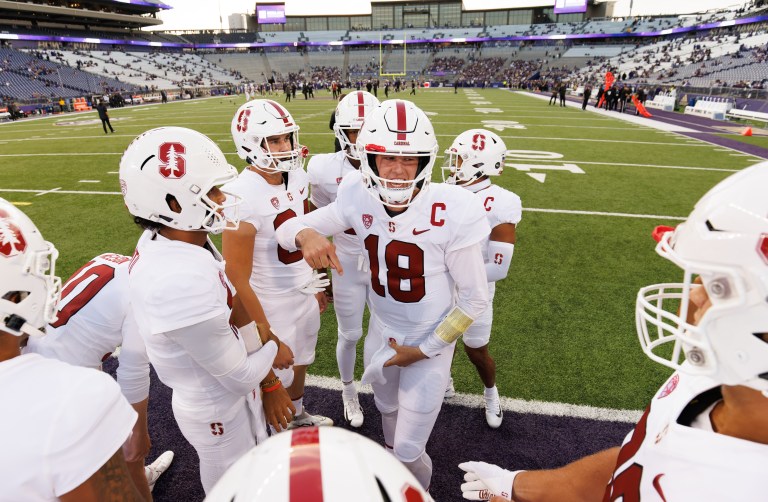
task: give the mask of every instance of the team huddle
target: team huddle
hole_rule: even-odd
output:
[[[23,430],[10,437],[9,451],[25,452],[13,459],[0,455],[0,500],[102,500],[116,494],[126,500],[151,500],[151,487],[174,458],[171,451],[145,466],[151,444],[147,421],[150,363],[163,383],[172,389],[172,412],[180,430],[199,455],[201,482],[208,500],[288,500],[350,500],[354,499],[428,501],[433,468],[426,446],[445,398],[453,393],[451,365],[459,338],[484,385],[486,424],[498,429],[504,417],[496,382],[496,366],[489,352],[495,283],[508,277],[522,211],[521,198],[491,181],[502,173],[507,147],[497,133],[475,128],[458,135],[444,152],[441,183],[431,182],[440,147],[429,117],[411,101],[381,101],[363,90],[340,98],[332,126],[340,150],[313,156],[304,171],[307,150],[299,141],[300,126],[281,104],[265,99],[250,100],[237,110],[230,127],[237,152],[247,166],[239,173],[210,138],[187,128],[166,127],[149,130],[130,143],[120,162],[120,186],[127,209],[143,231],[132,257],[105,253],[84,264],[62,287],[55,273],[56,250],[21,211],[0,198],[0,320],[0,400],[15,404],[32,395],[48,395],[46,402],[23,406],[28,416],[2,414],[2,430]],[[638,294],[637,327],[644,351],[654,360],[678,370],[661,389],[624,445],[548,471],[509,470],[479,461],[464,462],[463,498],[474,500],[759,500],[764,490],[764,469],[768,462],[768,238],[768,162],[733,175],[706,194],[683,225],[659,231],[657,252],[685,270],[684,283],[649,286]],[[354,429],[376,414],[385,442],[381,446],[304,408],[305,379],[315,354],[321,315],[332,301],[338,325],[336,352],[345,422]],[[353,375],[366,307],[369,311],[362,382],[372,386],[376,411],[362,408]],[[117,383],[98,369],[119,346]],[[321,465],[345,466],[344,483],[335,483],[323,473]],[[222,234],[221,252],[209,238]]]

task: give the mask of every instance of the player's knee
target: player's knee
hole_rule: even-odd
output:
[[[387,418],[384,416],[389,416],[397,414],[399,409],[397,402],[389,403],[385,402],[378,398],[374,394],[374,402],[376,407],[378,411],[382,414],[383,418]]]
[[[399,443],[396,440],[393,452],[396,458],[405,464],[415,464],[421,461],[421,457],[425,452],[425,448],[422,446],[417,444],[406,442]]]
[[[337,345],[342,347],[346,349],[354,349],[357,343],[362,336],[362,329],[356,330],[346,330],[338,329],[338,338]]]

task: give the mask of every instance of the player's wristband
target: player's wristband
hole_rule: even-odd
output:
[[[266,393],[272,392],[280,388],[282,385],[281,381],[279,379],[276,383],[271,386],[267,387],[261,387],[261,392]]]

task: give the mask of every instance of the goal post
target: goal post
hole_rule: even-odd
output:
[[[379,76],[384,77],[401,77],[407,75],[406,67],[407,57],[407,33],[403,32],[403,40],[385,40],[381,32],[379,39]],[[392,71],[388,71],[388,68],[392,68],[397,67],[399,70],[399,59],[402,58],[402,72]],[[388,46],[389,49],[388,58],[385,54],[385,46]]]

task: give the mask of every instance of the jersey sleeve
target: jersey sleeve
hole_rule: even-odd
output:
[[[48,443],[51,447],[45,456],[52,465],[52,479],[55,495],[58,497],[71,491],[87,480],[109,460],[128,438],[137,419],[137,414],[122,394],[117,384],[109,375],[96,370],[83,368],[82,371],[72,372],[66,382],[67,396],[63,406],[50,417],[53,425]]]
[[[231,207],[225,208],[225,215],[230,218],[238,217],[240,221],[244,221],[254,226],[258,232],[261,226],[261,220],[254,201],[249,197],[244,188],[244,180],[238,179],[223,186],[222,191],[233,194],[241,198],[241,203],[235,207]]]
[[[222,287],[219,278],[212,269],[207,270],[186,270],[182,273],[177,273],[158,278],[154,287],[147,293],[143,304],[146,316],[149,321],[149,329],[151,334],[172,331],[203,322],[223,313],[228,315],[228,307],[217,298],[216,293],[217,289]]]
[[[327,205],[332,201],[326,190],[323,189],[321,171],[322,167],[319,156],[314,156],[309,162],[307,168],[310,190],[310,196],[309,198],[314,207],[319,208]]]
[[[452,217],[458,218],[460,222],[456,227],[446,251],[451,252],[480,242],[487,238],[491,229],[483,207],[480,201],[469,192],[466,192],[454,202],[460,209],[452,214]]]
[[[501,201],[498,201],[496,207],[489,213],[489,222],[492,229],[501,224],[510,223],[516,225],[521,221],[522,215],[522,206],[520,197],[511,192],[505,191],[504,196]]]
[[[144,342],[140,335],[135,318],[130,307],[126,314],[122,327],[122,346],[119,357],[119,365],[117,369],[117,381],[123,394],[131,404],[139,403],[148,397],[150,384],[149,360]]]

